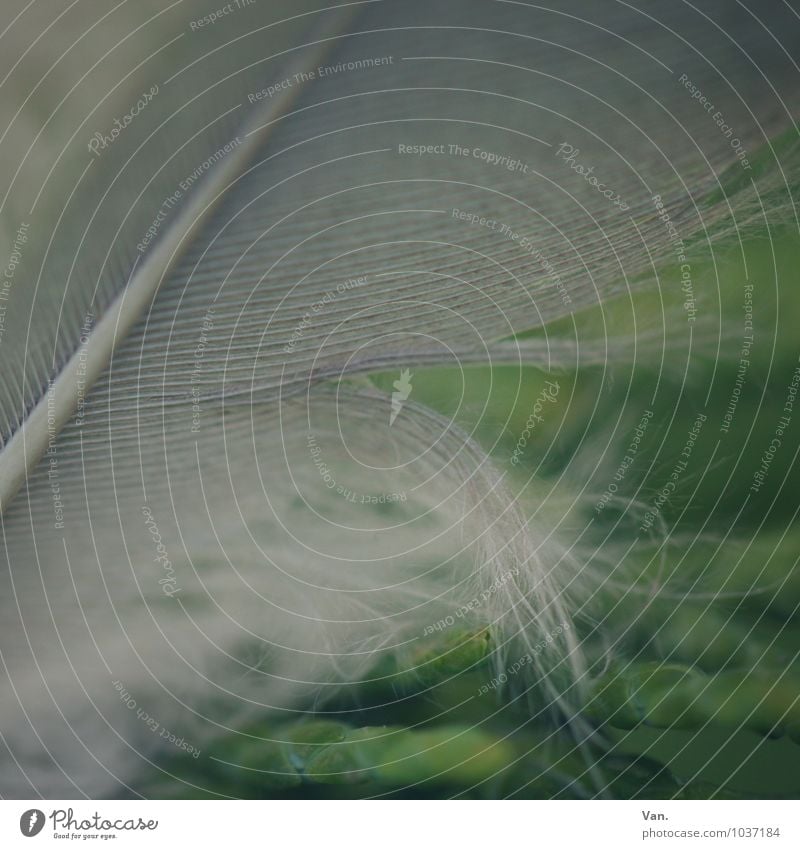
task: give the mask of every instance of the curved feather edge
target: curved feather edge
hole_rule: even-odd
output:
[[[141,264],[134,264],[129,281],[91,331],[85,344],[75,351],[0,454],[0,514],[4,513],[45,453],[49,444],[67,423],[77,408],[81,391],[87,392],[110,363],[117,345],[124,339],[151,304],[163,280],[190,243],[191,238],[208,218],[227,189],[247,166],[253,156],[269,134],[276,119],[286,112],[305,87],[305,82],[279,91],[272,99],[259,105],[245,125],[241,144],[219,163],[190,197],[164,236],[145,257]],[[354,14],[353,8],[345,6],[334,10],[335,14],[315,24],[306,43],[315,49],[317,59],[322,59]],[[295,57],[287,72],[291,76],[303,70],[308,57]]]

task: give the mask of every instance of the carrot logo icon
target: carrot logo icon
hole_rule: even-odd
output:
[[[401,371],[400,378],[392,383],[396,391],[392,392],[391,407],[391,411],[389,424],[392,425],[400,412],[405,402],[411,393],[412,387],[410,380],[412,376],[408,368]]]
[[[29,809],[22,814],[20,818],[20,828],[21,832],[24,836],[31,837],[36,836],[43,828],[45,821],[44,813],[38,809]]]

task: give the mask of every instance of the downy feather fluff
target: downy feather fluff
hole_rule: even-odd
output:
[[[413,374],[427,366],[526,362],[548,372],[664,354],[663,327],[608,327],[594,338],[576,338],[569,319],[649,287],[662,293],[665,312],[687,313],[676,264],[676,240],[690,259],[716,242],[737,243],[770,210],[771,221],[795,222],[798,18],[790,4],[563,2],[369,0],[351,3],[276,2],[247,5],[210,25],[194,27],[215,5],[80,1],[58,12],[39,4],[19,8],[4,35],[2,257],[16,257],[0,340],[0,504],[2,508],[0,790],[7,797],[137,794],[137,780],[161,745],[120,699],[116,681],[152,716],[199,749],[254,716],[292,717],[367,676],[381,653],[420,639],[426,628],[493,587],[469,621],[492,630],[499,668],[572,617],[619,561],[617,548],[588,540],[580,525],[586,482],[574,471],[557,482],[519,479],[473,435],[414,399]],[[578,729],[588,666],[573,628],[522,680]],[[359,377],[375,371],[412,374],[403,404]],[[695,345],[713,348],[720,330],[705,314],[694,330]],[[585,176],[591,173],[628,207],[624,210]],[[96,133],[110,137],[96,153],[87,146]]]

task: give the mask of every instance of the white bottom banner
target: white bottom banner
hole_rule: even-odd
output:
[[[502,843],[535,847],[588,846],[594,849],[650,845],[673,846],[713,846],[725,841],[749,846],[800,847],[800,804],[796,801],[485,801],[107,801],[28,801],[0,801],[0,846],[33,846],[32,841],[101,841],[112,845],[166,847],[199,845],[320,847],[337,849],[429,847],[439,845],[500,849]]]

